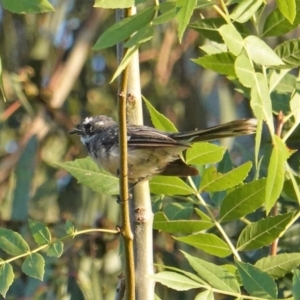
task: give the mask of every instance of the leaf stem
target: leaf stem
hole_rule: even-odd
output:
[[[8,263],[29,255],[33,253],[35,253],[39,252],[44,249],[45,249],[50,246],[54,243],[58,241],[63,241],[70,238],[74,238],[76,236],[89,233],[93,233],[98,232],[114,234],[118,234],[119,232],[118,230],[98,229],[94,228],[96,229],[88,229],[74,232],[61,238],[53,240],[52,241],[37,248],[24,253],[13,257],[6,260],[1,260],[0,262],[0,266],[6,263]]]
[[[210,217],[221,234],[231,250],[236,260],[241,261],[241,259],[237,251],[227,235],[220,223],[218,222],[210,208],[206,203],[197,190],[193,181],[191,177],[188,177],[189,182],[191,186],[194,190],[195,191],[195,195],[202,205],[203,206],[204,206],[208,213]]]
[[[224,13],[217,5],[213,5],[213,7],[224,19],[228,24],[231,24],[231,20],[230,20],[228,11],[226,5],[223,0],[220,1],[221,6],[224,11]]]
[[[224,19],[228,24],[231,24],[230,20],[226,14],[216,5],[213,5],[213,7]]]

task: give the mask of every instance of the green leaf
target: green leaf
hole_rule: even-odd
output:
[[[15,276],[11,264],[7,263],[4,263],[0,265],[0,294],[4,297],[5,297],[8,290],[12,283]]]
[[[268,171],[266,191],[265,199],[266,203],[266,210],[267,214],[268,214],[278,199],[282,191],[285,177],[285,163],[288,158],[290,154],[286,146],[282,140],[277,135],[273,135],[273,147],[268,167]]]
[[[154,7],[149,7],[151,8],[146,9],[135,15],[131,16],[116,23],[107,29],[100,37],[96,42],[93,48],[95,50],[100,50],[109,47],[113,46],[118,43],[125,40],[129,37],[135,32],[141,29],[150,23],[153,17],[154,13]]]
[[[42,13],[54,11],[54,9],[52,5],[46,0],[38,0],[40,1],[34,0],[28,0],[24,1],[14,0],[1,0],[1,3],[4,8],[14,13],[24,14],[35,13]]]
[[[227,51],[227,46],[225,44],[213,43],[207,43],[209,44],[204,44],[204,45],[199,47],[202,51],[209,55],[222,53]]]
[[[221,205],[220,214],[220,222],[234,220],[247,215],[253,212],[260,207],[261,207],[264,202],[265,198],[266,184],[266,179],[260,179],[244,185],[236,189],[226,196]]]
[[[268,299],[277,299],[277,287],[275,281],[270,276],[254,266],[247,263],[240,262],[236,262],[237,267],[243,283],[245,289],[251,296]]]
[[[242,36],[240,34],[233,25],[226,24],[226,25],[221,26],[219,29],[219,31],[224,41],[230,52],[237,56],[240,54],[243,49],[244,45]]]
[[[183,275],[199,283],[206,285],[205,281],[203,280],[197,275],[193,273],[186,271],[185,272],[182,268],[178,268],[169,266],[164,266],[166,270],[168,270],[175,271],[175,272]]]
[[[235,57],[232,53],[228,52],[224,52],[226,53],[221,53],[217,54],[209,55],[195,59],[192,59],[193,62],[202,66],[207,69],[212,70],[220,74],[236,77],[234,66]]]
[[[284,65],[284,62],[278,56],[264,41],[259,38],[255,36],[249,36],[244,39],[244,41],[245,47],[250,58],[252,60],[256,63],[260,65],[269,66],[275,66]]]
[[[94,7],[98,7],[108,9],[119,9],[128,8],[134,6],[135,6],[140,3],[143,3],[147,0],[120,0],[116,1],[106,0],[95,0],[95,2]]]
[[[68,235],[69,233],[69,235],[74,233],[75,232],[75,228],[73,224],[70,220],[67,220],[65,224],[65,230]]]
[[[190,266],[197,272],[200,277],[210,284],[211,287],[225,292],[234,293],[240,293],[239,285],[235,277],[228,271],[224,268],[214,264],[198,258],[192,256],[182,251],[182,252],[185,257],[189,262]]]
[[[240,251],[254,250],[266,246],[270,244],[276,239],[285,231],[286,227],[292,219],[294,215],[293,211],[292,213],[288,213],[262,219],[245,227],[241,233],[238,240],[237,245],[237,250]]]
[[[219,43],[223,43],[223,40],[220,34],[219,29],[222,25],[226,24],[225,20],[222,18],[207,18],[199,21],[195,23],[190,24],[189,27],[192,28],[198,32],[206,38],[212,41]]]
[[[195,9],[201,9],[211,7],[216,4],[214,3],[216,2],[214,2],[210,0],[197,0],[197,3]]]
[[[24,240],[20,234],[11,230],[3,228],[0,228],[0,248],[7,253],[14,256],[20,255],[26,253],[30,250],[28,245],[26,241]]]
[[[211,218],[202,211],[200,209],[196,208],[195,209],[196,214],[200,217],[201,220],[211,222]]]
[[[150,25],[148,25],[146,26],[135,33],[124,45],[125,49],[126,47],[128,48],[135,47],[133,46],[139,45],[151,39],[153,39],[152,38],[154,34],[154,30],[152,26]]]
[[[295,123],[300,123],[300,91],[296,90],[293,94],[290,100],[290,107],[291,111],[293,114],[295,119]]]
[[[187,277],[177,273],[168,271],[164,271],[153,275],[146,275],[150,278],[154,279],[155,281],[160,283],[168,287],[178,291],[184,291],[189,290],[194,288],[198,288],[202,286],[200,283],[193,280]]]
[[[271,99],[269,93],[269,89],[267,80],[264,76],[264,75],[260,73],[256,73],[255,79],[255,83],[252,88],[251,91],[251,99],[250,104],[253,111],[256,117],[260,122],[260,120],[264,120],[266,121],[271,133],[275,132],[274,131],[272,108]]]
[[[234,167],[234,165],[233,163],[230,155],[228,149],[226,149],[225,153],[220,163],[219,163],[217,168],[219,172],[224,173],[231,171]]]
[[[179,241],[192,246],[198,249],[200,249],[212,255],[219,257],[226,257],[230,255],[231,251],[228,245],[222,240],[215,235],[210,233],[198,233],[192,235],[181,237],[172,237],[175,239]]]
[[[189,27],[195,30],[201,34],[204,37],[211,41],[219,43],[223,43],[224,41],[220,34],[219,29],[221,26],[227,24],[225,20],[224,19],[220,17],[221,18],[206,18],[196,22],[189,25]],[[244,37],[248,36],[250,33],[248,26],[245,26],[241,24],[237,23],[234,23],[235,27],[239,34],[243,36]],[[209,3],[214,4],[212,1]]]
[[[282,194],[285,198],[287,197],[292,201],[298,202],[297,201],[297,196],[292,180],[289,179],[284,181],[284,185],[283,187]],[[296,176],[296,187],[299,191],[300,186],[299,185],[299,178],[298,180]]]
[[[263,29],[262,37],[280,36],[285,34],[296,28],[300,23],[300,6],[298,5],[296,9],[296,15],[293,24],[290,23],[282,14],[278,8],[273,10],[268,16],[265,21]]]
[[[151,192],[155,194],[174,195],[187,195],[194,194],[194,190],[182,180],[180,178],[172,176],[156,176],[150,180],[150,188]]]
[[[262,4],[262,0],[241,0],[243,1],[239,1],[238,4],[233,10],[230,16],[233,20],[240,23],[244,23],[248,21],[249,19],[253,17],[253,16],[260,7]]]
[[[300,65],[300,39],[292,39],[294,40],[289,40],[282,43],[278,45],[275,49],[275,53],[281,58],[284,63],[288,65],[292,68],[297,67]]]
[[[202,143],[196,143],[191,146],[186,152],[186,163],[189,164],[203,165],[213,163],[219,162],[223,157],[226,150],[226,148],[224,147],[218,146],[214,144],[205,142],[200,142]]]
[[[110,82],[111,83],[117,78],[128,65],[130,62],[134,54],[137,52],[139,45],[136,45],[136,46],[129,48],[127,48],[124,56],[122,59],[122,60],[118,66],[117,70],[114,73]]]
[[[42,223],[29,219],[28,218],[29,228],[34,239],[37,244],[40,245],[48,244],[51,240],[51,234],[48,228]]]
[[[213,291],[211,290],[208,290],[204,291],[200,293],[196,296],[194,300],[212,300],[216,299],[214,297]]]
[[[171,220],[190,220],[190,219],[192,215],[194,206],[193,203],[184,203],[172,202],[164,206],[164,212],[167,218]]]
[[[152,122],[155,128],[159,130],[171,132],[176,132],[178,131],[173,123],[162,114],[157,111],[148,100],[144,97],[143,98],[143,99],[149,112],[151,119]]]
[[[172,20],[176,17],[176,3],[174,2],[162,2],[164,3],[160,3],[159,8],[160,13],[161,11],[161,15],[160,15],[153,20],[152,24],[154,25],[158,25],[166,23]]]
[[[289,227],[279,241],[280,247],[282,249],[287,249],[291,251],[298,251],[299,249],[299,244],[298,244],[300,237],[300,223],[298,222],[294,222],[293,226]]]
[[[273,70],[268,74],[268,78],[270,89],[278,94],[292,94],[294,91],[296,86],[296,82],[297,80],[295,76],[291,74],[287,73],[287,70],[283,69],[279,70]]]
[[[119,188],[118,179],[109,173],[102,169],[98,167],[98,165],[89,157],[87,157],[82,159],[78,159],[74,161],[59,163],[55,163],[53,164],[64,169],[77,179],[79,183],[81,183],[89,187],[95,191],[104,194],[115,195],[119,194]]]
[[[281,110],[283,113],[283,115],[289,115],[287,114],[291,113],[290,108],[290,95],[288,94],[280,94],[275,91],[271,95],[273,110],[273,111],[279,113]]]
[[[292,288],[294,299],[292,300],[300,300],[300,292],[299,294],[300,288],[300,270],[296,269],[294,270],[293,279],[293,284]]]
[[[176,19],[178,23],[178,34],[179,42],[181,43],[184,32],[189,22],[195,7],[197,0],[177,0],[176,3],[176,11],[177,9]]]
[[[233,275],[234,275],[237,280],[239,280],[240,279],[238,274],[237,271],[237,267],[235,265],[229,264],[224,264],[220,266],[225,269],[231,273]]]
[[[31,253],[30,255],[26,257],[25,261],[23,263],[21,268],[23,272],[27,275],[31,277],[36,278],[42,281],[43,279],[44,273],[45,261],[43,257],[38,253]]]
[[[211,228],[213,225],[213,223],[208,221],[202,220],[171,220],[171,221],[165,216],[163,212],[159,212],[154,215],[153,228],[157,230],[160,230],[164,232],[175,233],[181,233],[186,234],[191,233],[198,232],[205,229]]]
[[[256,76],[254,67],[247,55],[246,56],[243,52],[242,54],[238,56],[235,62],[234,66],[236,75],[243,86],[250,88],[254,85],[255,81],[255,76]]]
[[[292,271],[293,269],[298,267],[300,263],[300,253],[280,253],[282,254],[278,254],[275,256],[271,256],[265,257],[259,260],[255,263],[255,266],[267,273],[275,279],[281,278]]]
[[[55,242],[51,244],[47,251],[47,256],[52,257],[57,257],[57,258],[61,256],[63,252],[64,246],[64,244],[60,241],[55,241]]]
[[[249,161],[242,165],[225,174],[218,173],[215,166],[211,166],[205,170],[201,181],[199,191],[214,192],[226,190],[235,186],[242,182],[247,176],[253,164]]]
[[[279,10],[286,19],[287,19],[292,25],[294,21],[296,16],[296,4],[295,0],[276,0],[277,5],[279,9]]]

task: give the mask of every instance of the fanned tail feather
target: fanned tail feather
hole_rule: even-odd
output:
[[[255,119],[240,119],[212,127],[203,130],[199,130],[183,133],[175,133],[170,135],[170,137],[179,142],[185,143],[192,142],[209,141],[228,137],[232,137],[244,135],[253,134],[256,132],[257,120]]]

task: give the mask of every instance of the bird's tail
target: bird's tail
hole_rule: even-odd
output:
[[[256,131],[257,123],[257,119],[240,119],[212,127],[203,130],[199,130],[182,133],[174,133],[169,136],[177,141],[183,143],[192,142],[209,141],[223,138],[239,136],[243,135],[254,134]]]

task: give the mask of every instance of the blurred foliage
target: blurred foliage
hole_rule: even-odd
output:
[[[116,84],[108,85],[111,75],[116,67],[116,54],[110,51],[99,53],[93,52],[91,48],[97,37],[106,27],[114,21],[114,15],[108,11],[92,9],[93,1],[54,1],[54,13],[17,15],[1,8],[1,18],[0,49],[3,68],[3,82],[6,100],[0,102],[0,156],[0,177],[1,227],[9,228],[19,232],[32,248],[36,247],[28,231],[27,218],[42,221],[50,228],[53,238],[64,235],[64,224],[67,219],[73,220],[77,228],[107,228],[114,229],[118,223],[119,209],[115,198],[97,194],[79,184],[67,172],[58,169],[52,163],[72,160],[76,156],[83,158],[86,154],[78,141],[69,137],[68,132],[83,116],[103,113],[116,116]],[[46,261],[46,271],[43,282],[26,276],[22,273],[20,262],[13,263],[16,279],[5,297],[9,299],[66,299],[68,294],[73,299],[113,299],[118,275],[121,269],[121,262],[118,237],[113,238],[98,234],[77,237],[66,242],[63,256],[57,260],[41,253]],[[68,96],[58,101],[55,96],[65,92]],[[7,255],[1,252],[1,257],[5,259]]]
[[[87,155],[77,138],[68,135],[68,131],[85,116],[103,114],[116,117],[117,82],[109,83],[117,67],[116,52],[111,48],[92,52],[92,47],[100,35],[116,21],[113,11],[93,8],[94,1],[58,0],[52,2],[55,13],[16,15],[0,7],[0,49],[3,72],[3,85],[7,101],[0,101],[0,175],[1,227],[17,230],[30,245],[35,245],[29,233],[27,221],[29,217],[47,224],[53,237],[61,237],[64,233],[64,222],[71,219],[77,228],[103,228],[114,229],[119,219],[119,208],[115,197],[99,194],[84,186],[78,184],[74,178],[64,170],[56,168],[52,163],[69,161]],[[190,60],[199,56],[199,45],[205,46],[205,30],[188,29],[182,37],[182,43],[178,44],[177,25],[172,21],[158,26],[151,41],[141,45],[140,52],[142,92],[153,105],[176,125],[179,130],[200,128],[241,117],[247,117],[251,114],[249,104],[233,87],[231,82],[211,71],[201,68]],[[117,276],[121,269],[118,238],[112,238],[98,234],[77,237],[65,244],[64,255],[58,259],[43,256],[46,261],[46,270],[43,282],[25,276],[21,271],[21,265],[17,260],[13,266],[17,278],[7,294],[7,299],[68,299],[114,299]],[[154,231],[154,255],[156,261],[185,270],[190,268],[179,249],[178,243],[167,233]],[[224,142],[230,147],[232,161],[240,163],[244,154],[251,156],[248,150],[253,147],[252,138],[242,136],[234,146],[231,141]],[[194,291],[179,292],[157,285],[157,289],[163,299],[192,299],[195,295]],[[280,242],[284,248],[294,251],[299,249],[299,229],[294,226]],[[152,203],[155,211],[163,205],[167,211],[174,198],[165,197],[163,203],[159,197]],[[181,244],[181,249],[207,260],[212,259],[203,252]],[[241,224],[237,222],[225,225],[230,237],[235,238]],[[217,12],[207,7],[200,11],[208,20],[217,16]],[[253,253],[246,253],[247,259],[253,261],[262,256],[266,249]],[[295,200],[282,204],[284,212],[295,206]],[[290,141],[294,149],[299,148],[297,134]],[[272,38],[270,42],[274,47],[280,42],[282,37]],[[290,38],[299,36],[299,28],[290,33]],[[292,199],[293,193],[286,183],[286,192]],[[145,111],[145,124],[150,122],[149,114]],[[261,170],[267,170],[267,162],[263,161]],[[294,157],[294,170],[298,165],[298,157]],[[257,212],[252,219],[259,219],[261,212]],[[264,154],[270,151],[267,144],[263,149]],[[265,32],[267,37],[273,32]],[[178,202],[185,201],[177,197]],[[283,101],[285,93],[281,92]],[[213,201],[218,202],[217,195]],[[1,253],[3,259],[7,254]],[[196,13],[193,19],[198,20]]]

